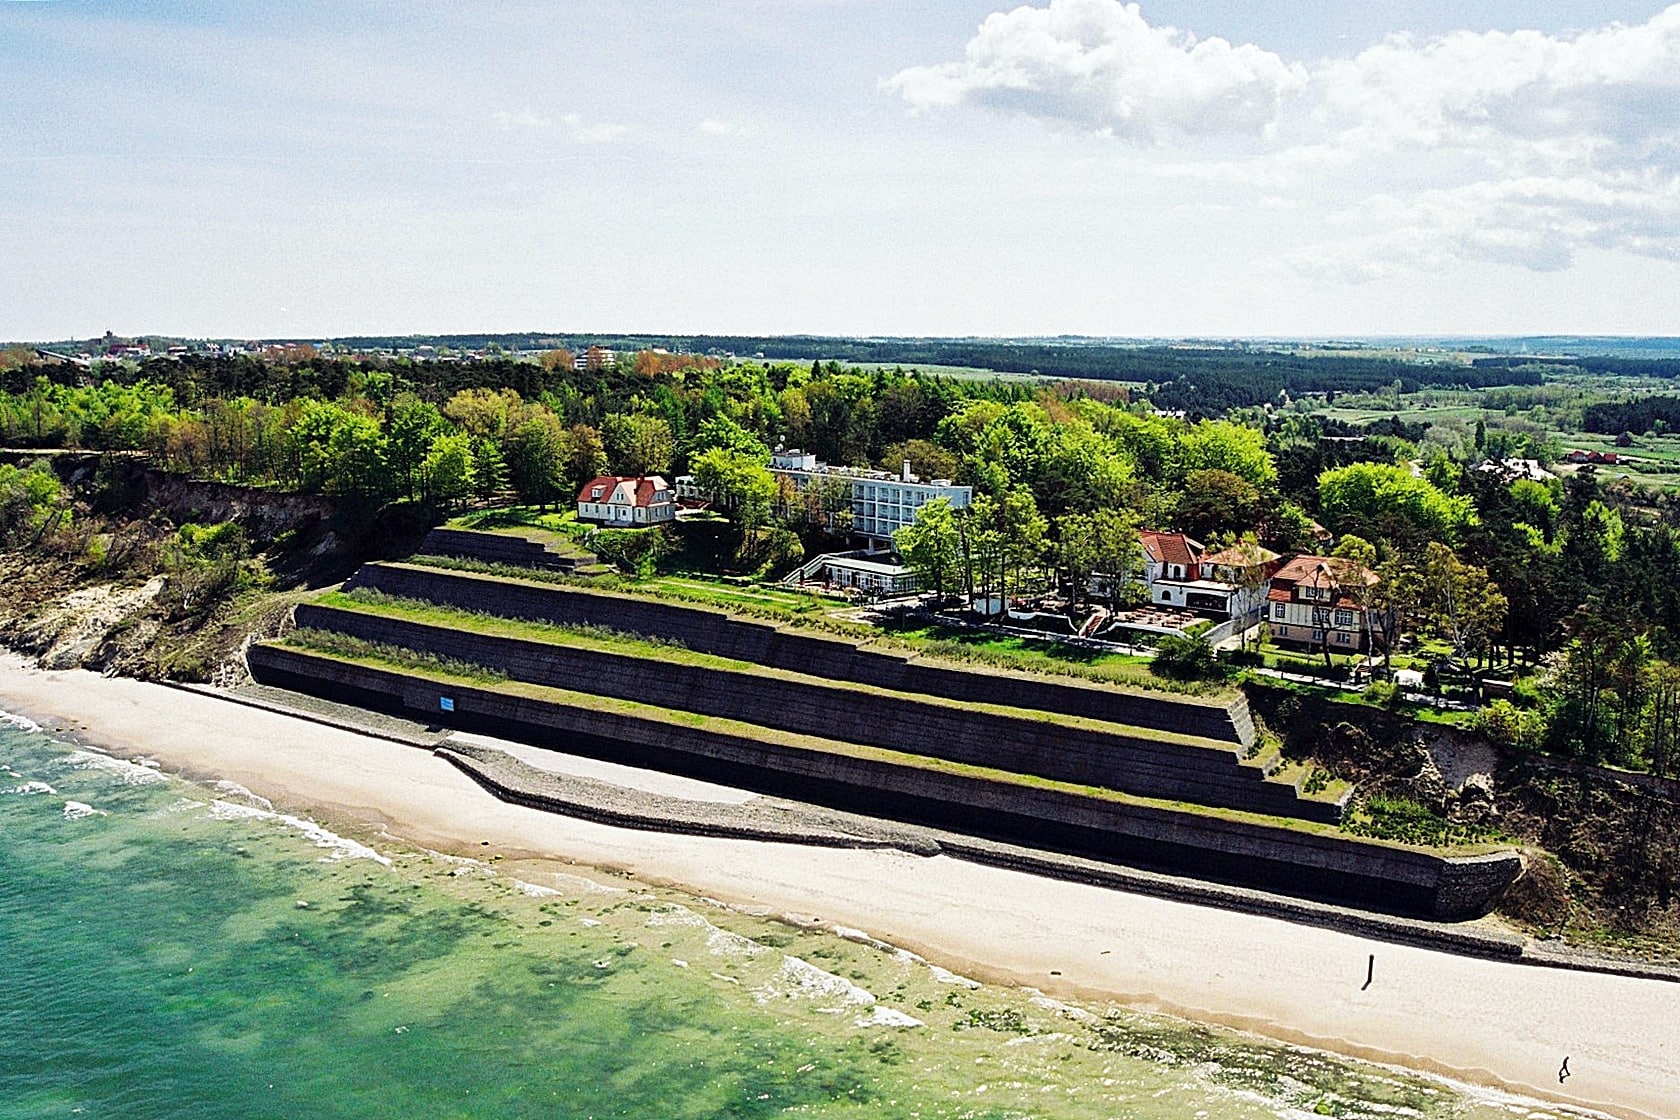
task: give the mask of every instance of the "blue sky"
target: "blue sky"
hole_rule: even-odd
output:
[[[526,329],[735,333],[1233,335],[1680,333],[1680,8],[1648,3],[1357,3],[1040,0],[1025,6],[946,0],[724,0],[717,2],[110,3],[0,0],[0,255],[0,338],[46,338],[114,331],[250,337]]]

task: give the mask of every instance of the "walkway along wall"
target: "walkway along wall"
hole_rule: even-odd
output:
[[[1138,727],[1251,745],[1255,734],[1245,698],[1217,702],[1179,696],[1155,696],[1071,679],[1059,681],[985,668],[955,669],[929,664],[904,654],[862,647],[843,638],[823,636],[764,621],[735,618],[720,611],[631,596],[497,578],[423,566],[381,563],[364,565],[351,585],[476,611],[568,625],[592,625],[674,640],[694,650],[842,681],[853,681],[896,691],[1075,715]]]
[[[439,683],[420,674],[360,665],[281,647],[256,646],[248,654],[257,680],[331,699],[634,765],[644,765],[840,808],[1106,860],[1386,912],[1444,919],[1466,918],[1483,910],[1517,875],[1521,861],[1513,852],[1459,859],[1337,836],[1118,800],[986,776],[925,769],[900,761],[820,750],[814,740],[774,742],[738,728],[721,730],[630,712],[509,694],[489,687]]]
[[[1243,763],[1240,746],[1092,721],[1085,727],[967,707],[955,703],[783,675],[698,666],[560,644],[483,635],[443,626],[305,603],[296,609],[297,624],[495,668],[513,679],[743,721],[789,731],[1148,796],[1328,822],[1340,821],[1341,805],[1299,797],[1293,785],[1268,780],[1262,767]]]

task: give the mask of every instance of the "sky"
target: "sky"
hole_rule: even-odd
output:
[[[992,0],[488,0],[0,1],[0,338],[40,340],[114,333],[257,338],[498,331],[780,334],[1181,337],[1680,333],[1680,4],[1569,0],[1307,3],[1302,0],[1037,0],[1015,7]]]

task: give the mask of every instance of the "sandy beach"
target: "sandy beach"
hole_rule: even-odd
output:
[[[1528,1095],[1632,1117],[1680,1117],[1680,984],[1480,960],[1368,940],[1320,928],[1063,882],[937,857],[670,835],[613,828],[500,803],[449,764],[419,749],[158,685],[85,673],[39,671],[8,654],[0,662],[0,706],[127,756],[145,756],[188,778],[232,780],[292,811],[377,845],[382,838],[454,852],[503,855],[528,879],[548,860],[610,868],[790,920],[856,928],[982,980],[1030,985],[1056,997],[1123,1002]],[[1566,1054],[1573,1076],[1560,1087],[1556,1072]],[[1375,954],[1374,982],[1363,990],[1369,954]]]

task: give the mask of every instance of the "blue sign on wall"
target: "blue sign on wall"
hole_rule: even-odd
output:
[[[439,703],[441,711],[449,712],[453,712],[455,708],[454,700],[449,697],[440,697]]]

